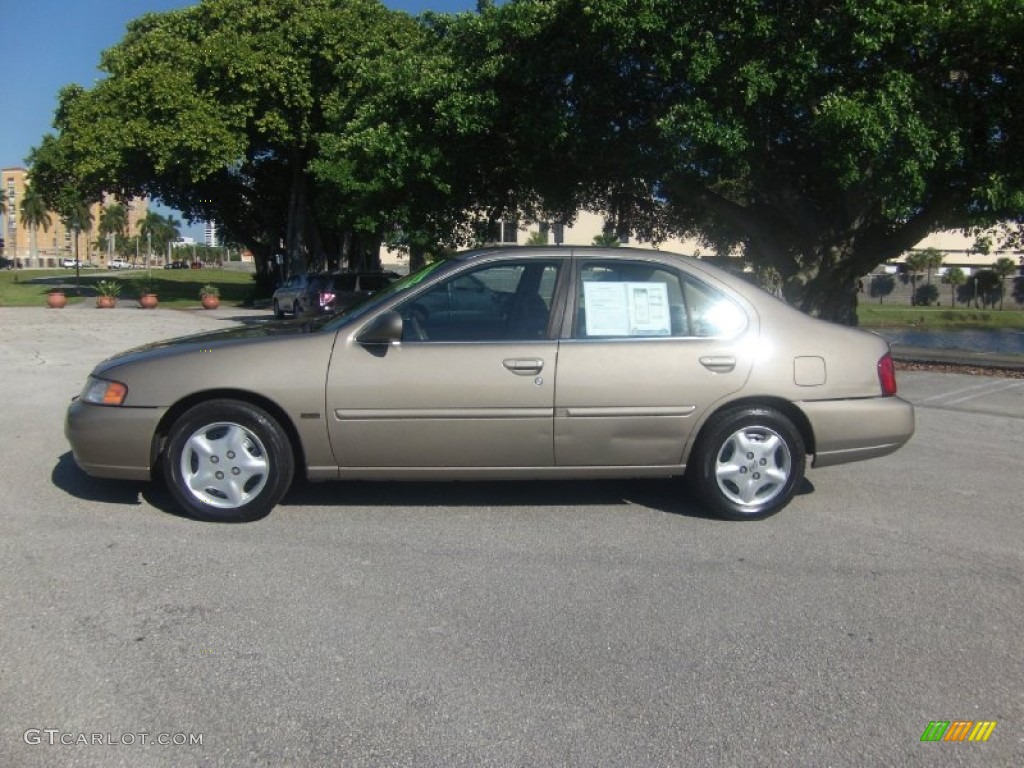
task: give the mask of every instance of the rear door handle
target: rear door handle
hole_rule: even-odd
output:
[[[725,373],[733,371],[736,366],[736,358],[729,356],[703,356],[698,360],[704,367],[713,372],[720,373]]]
[[[517,375],[527,376],[539,374],[543,369],[544,362],[542,359],[530,358],[512,358],[503,360],[503,366],[508,370]]]

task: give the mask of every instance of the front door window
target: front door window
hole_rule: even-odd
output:
[[[403,341],[464,342],[530,341],[548,338],[558,267],[557,262],[528,261],[488,265],[466,273],[461,273],[407,302],[399,308],[404,320]]]

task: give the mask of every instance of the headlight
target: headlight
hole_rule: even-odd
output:
[[[126,385],[119,382],[102,379],[94,376],[89,376],[81,395],[81,400],[88,403],[103,405],[111,405],[118,406],[123,404],[128,391]]]

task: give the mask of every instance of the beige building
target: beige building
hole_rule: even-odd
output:
[[[1024,252],[1017,250],[1003,250],[998,248],[1001,239],[996,234],[989,238],[991,246],[987,254],[976,248],[977,239],[957,231],[945,231],[931,234],[913,248],[911,252],[932,248],[936,249],[944,254],[943,266],[939,271],[940,275],[947,269],[954,266],[960,267],[968,276],[975,270],[989,267],[1001,258],[1011,258],[1019,267],[1024,267]]]
[[[504,221],[493,225],[488,244],[514,245],[540,244],[591,245],[596,237],[606,233],[607,219],[603,215],[585,211],[580,213],[572,225],[545,224]],[[969,275],[972,270],[991,266],[998,258],[1007,257],[1024,266],[1024,252],[992,249],[987,255],[975,249],[975,239],[958,232],[939,232],[930,235],[913,248],[911,252],[934,247],[945,254],[945,266],[959,266]],[[660,250],[667,252],[693,256],[716,256],[715,252],[695,238],[673,238],[654,244],[629,235],[618,238],[622,245]],[[394,263],[402,261],[405,254],[384,248],[381,254],[383,263]],[[887,267],[889,271],[897,271],[902,258]],[[998,237],[992,237],[993,244],[998,243]]]
[[[4,257],[24,267],[52,268],[60,266],[63,259],[73,258],[76,253],[82,262],[89,262],[101,267],[105,266],[109,256],[109,249],[106,243],[98,243],[98,229],[103,210],[112,200],[105,200],[91,206],[92,225],[89,230],[80,231],[76,237],[55,212],[49,211],[49,226],[35,228],[35,244],[33,253],[33,233],[31,228],[21,225],[21,203],[29,182],[29,171],[23,167],[0,168],[0,187],[6,195],[6,212],[3,218],[2,231],[5,242]],[[138,222],[147,214],[148,200],[136,198],[126,204],[128,212],[127,233],[131,236],[138,235]]]
[[[548,223],[529,223],[514,221],[495,222],[489,235],[487,245],[540,245],[544,244],[574,246],[593,245],[595,237],[605,234],[608,222],[606,216],[588,211],[580,211],[572,224]],[[695,239],[671,238],[657,244],[638,239],[631,235],[623,235],[618,238],[621,245],[632,247],[646,248],[684,255],[714,255],[712,251]],[[403,261],[407,254],[384,247],[381,251],[381,261],[385,264],[394,264]]]

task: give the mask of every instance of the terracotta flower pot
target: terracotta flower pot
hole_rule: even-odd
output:
[[[141,295],[140,294],[139,303],[140,307],[146,309],[152,309],[157,307],[158,303],[158,298],[157,294],[151,293],[146,293]]]
[[[206,309],[216,309],[219,307],[220,301],[219,297],[209,295],[205,295],[201,297],[202,306]]]
[[[51,308],[63,308],[67,302],[66,294],[62,292],[52,292],[47,295],[47,305]]]
[[[96,296],[96,306],[101,309],[106,308],[114,308],[116,305],[116,298],[111,296]]]

